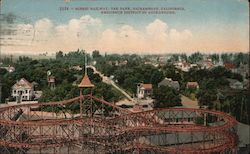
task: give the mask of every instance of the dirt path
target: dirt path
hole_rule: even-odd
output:
[[[191,99],[183,95],[181,95],[181,102],[184,107],[191,108],[199,108],[198,101],[191,100]]]
[[[114,82],[114,81],[110,79],[106,76],[97,70],[94,66],[90,65],[86,66],[90,68],[91,68],[95,71],[93,72],[99,74],[103,81],[104,82],[111,85],[118,90],[124,95],[128,98],[127,99],[133,102],[135,102],[135,101],[127,92],[122,89],[115,83]]]

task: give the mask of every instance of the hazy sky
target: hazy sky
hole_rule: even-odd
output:
[[[191,52],[197,51],[206,52],[240,52],[245,52],[249,51],[249,9],[247,0],[76,0],[66,3],[62,0],[3,0],[1,8],[1,44],[1,49],[3,53],[33,53],[64,51],[76,50],[78,48],[86,49],[87,51],[91,51],[95,49],[105,52],[112,53],[124,52],[129,53],[148,53]],[[105,7],[109,8],[113,7],[146,8],[144,7],[160,8],[166,8],[179,7],[185,9],[172,14],[103,14],[99,11],[77,11],[73,9],[80,7],[84,8]],[[69,7],[69,11],[60,11],[60,7]]]

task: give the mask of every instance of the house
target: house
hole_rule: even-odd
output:
[[[229,83],[230,88],[235,89],[243,89],[244,87],[243,88],[243,83],[238,81],[239,80],[231,79],[226,79],[230,82]]]
[[[145,61],[144,64],[147,65],[152,65],[152,62],[150,61]]]
[[[15,71],[15,67],[9,65],[7,69],[8,72],[11,73]]]
[[[70,67],[71,70],[80,71],[82,70],[81,66],[78,65]]]
[[[107,64],[112,66],[113,64],[113,62],[112,61],[108,61]]]
[[[17,102],[22,102],[23,100],[28,101],[28,100],[32,100],[32,99],[34,95],[34,88],[32,84],[30,82],[23,78],[20,79],[20,80],[15,83],[12,87],[12,97],[14,97],[15,98]]]
[[[224,63],[224,67],[228,69],[232,69],[236,68],[236,65],[232,63]]]
[[[178,81],[174,81],[170,78],[166,78],[162,80],[158,85],[158,87],[163,86],[167,86],[175,89],[178,90],[180,89],[180,86]]]
[[[126,60],[122,61],[121,62],[120,60],[119,65],[127,65],[128,61]]]
[[[233,63],[224,63],[224,67],[230,70],[234,73],[237,73],[237,69],[235,64]]]
[[[8,67],[0,67],[6,70],[10,73],[14,72],[15,71],[15,67],[9,65]]]
[[[183,61],[180,61],[174,64],[176,68],[180,69],[185,72],[188,72],[190,70],[191,66],[191,64],[187,62]]]
[[[198,61],[198,65],[199,65],[201,69],[209,69],[213,67],[214,65],[211,60],[204,60],[199,62]]]
[[[187,82],[186,87],[186,88],[191,89],[198,89],[199,87],[198,83],[196,82]]]
[[[153,91],[152,84],[147,84],[141,83],[137,85],[137,97],[140,99],[147,98],[145,97],[151,96]]]

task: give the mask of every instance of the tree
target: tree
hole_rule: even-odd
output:
[[[219,56],[219,54],[212,54],[211,57],[213,63],[218,63],[220,59]]]
[[[136,83],[138,83],[139,82],[137,78],[133,76],[131,76],[129,77],[124,80],[124,85],[126,85],[126,90],[127,90],[131,93],[136,93]]]
[[[170,59],[171,59],[172,62],[178,61],[179,59],[179,55],[177,54],[173,54]]]
[[[232,54],[224,53],[222,55],[221,53],[221,58],[223,62],[224,63],[228,62],[232,62],[232,57],[233,59]]]
[[[12,58],[9,57],[5,57],[2,59],[1,60],[4,66],[5,64],[7,66],[12,64]]]
[[[203,59],[203,55],[199,52],[194,52],[196,53],[191,54],[188,58],[190,62],[195,63],[196,63],[202,60]]]
[[[93,84],[97,84],[103,81],[102,80],[102,79],[99,74],[94,74],[94,73],[93,69],[89,68],[87,70],[89,78],[91,79],[91,82],[95,83]]]
[[[234,60],[233,60],[235,64],[237,64],[238,67],[240,65],[240,63],[245,64],[249,64],[249,53],[245,53],[239,52],[241,53],[234,54]]]
[[[63,53],[64,52],[60,51],[56,53],[56,59],[62,59],[63,57]]]
[[[213,108],[214,104],[213,104],[216,99],[217,101],[217,93],[216,86],[217,86],[214,81],[215,80],[210,79],[209,80],[203,81],[202,85],[201,85],[199,90],[196,96],[198,99],[200,107],[201,106],[205,105],[209,107],[210,109]]]
[[[188,59],[187,55],[184,53],[180,55],[182,60],[187,61]]]
[[[7,70],[2,68],[0,68],[0,77],[1,77],[7,73]]]
[[[25,62],[33,61],[31,60],[33,59],[26,56],[19,56],[18,61],[18,63]]]
[[[224,67],[220,66],[216,67],[211,70],[211,77],[217,79],[221,77],[225,77],[229,78],[231,74],[231,72]]]
[[[150,83],[151,83],[156,86],[157,86],[159,82],[161,82],[164,78],[163,72],[158,70],[154,70],[156,71],[152,72],[151,79],[150,78]]]
[[[168,78],[172,78],[172,79],[180,82],[182,77],[181,78],[181,74],[180,74],[178,69],[177,68],[176,69],[174,65],[166,64],[163,68],[164,76]]]
[[[100,51],[94,50],[92,53],[93,60],[94,59],[96,59],[102,57],[99,52]]]
[[[99,82],[101,83],[95,85],[94,90],[94,95],[97,97],[102,98],[107,101],[110,102],[115,102],[120,100],[121,98],[122,97],[120,93],[112,88],[112,86],[102,82]]]
[[[154,91],[153,91],[155,99],[154,104],[154,108],[163,108],[177,106],[181,106],[181,100],[180,95],[178,91],[172,88],[165,86],[161,86],[159,87],[154,89]]]

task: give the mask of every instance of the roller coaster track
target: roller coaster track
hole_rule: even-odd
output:
[[[133,152],[142,153],[235,153],[238,143],[238,139],[235,128],[237,123],[235,119],[226,113],[204,109],[180,108],[166,108],[134,113],[91,95],[86,95],[58,102],[51,102],[32,104],[24,104],[5,107],[0,109],[0,121],[1,129],[7,130],[0,134],[0,146],[5,148],[0,148],[0,153],[11,153],[9,149],[15,149],[24,152],[31,153],[35,152],[40,153],[58,153],[58,149],[62,153],[135,153]],[[54,112],[59,107],[63,107],[63,111],[59,112]],[[73,111],[68,106],[77,106]],[[22,110],[22,114],[16,114]],[[83,108],[79,107],[82,102]]]

